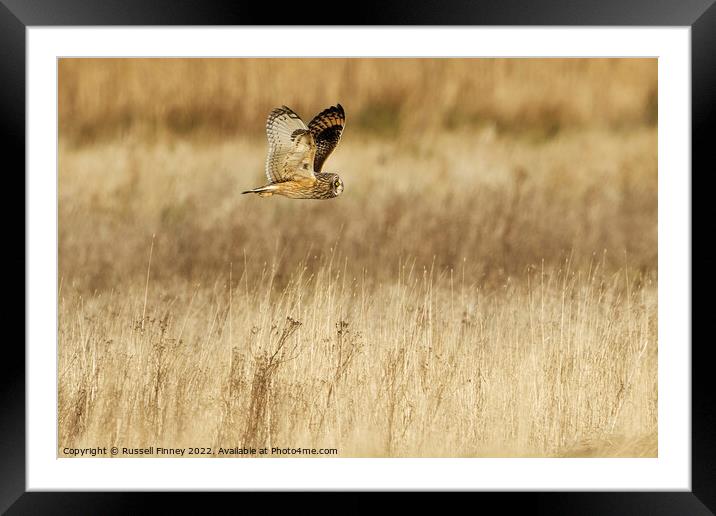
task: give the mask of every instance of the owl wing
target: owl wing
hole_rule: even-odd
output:
[[[314,163],[314,168],[316,172],[320,172],[326,160],[337,146],[340,140],[345,124],[345,113],[343,108],[339,103],[322,111],[311,120],[308,127],[313,136],[316,146],[316,153]]]
[[[314,179],[313,166],[316,153],[316,143],[313,135],[306,125],[296,113],[286,106],[282,106],[271,111],[267,119],[266,128],[268,143],[268,152],[266,162],[266,174],[269,181],[273,183],[285,181],[297,175]]]

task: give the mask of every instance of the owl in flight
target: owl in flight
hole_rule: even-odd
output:
[[[266,162],[266,174],[270,183],[241,193],[255,193],[264,198],[275,194],[297,199],[328,199],[336,197],[342,193],[344,186],[339,174],[322,172],[324,163],[339,143],[345,124],[345,113],[342,105],[338,104],[322,111],[311,120],[307,126],[295,112],[286,106],[273,109],[268,116],[266,127],[268,142],[268,152]]]

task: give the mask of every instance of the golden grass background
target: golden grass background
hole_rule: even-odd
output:
[[[62,59],[59,64],[59,345],[58,424],[60,448],[93,446],[336,447],[340,456],[655,456],[657,451],[657,62],[651,59]],[[240,196],[239,191],[263,183],[266,113],[276,105],[287,104],[306,118],[339,101],[347,112],[345,137],[325,168],[339,172],[347,187],[340,198],[322,202]]]

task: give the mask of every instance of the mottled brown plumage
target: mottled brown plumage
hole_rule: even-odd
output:
[[[324,163],[339,143],[345,124],[345,114],[342,105],[338,104],[324,110],[313,118],[307,126],[296,113],[286,106],[273,109],[268,116],[266,127],[268,143],[268,152],[266,162],[266,174],[270,184],[241,193],[255,193],[264,198],[275,194],[298,199],[328,199],[336,197],[343,192],[343,183],[337,173],[322,173]]]

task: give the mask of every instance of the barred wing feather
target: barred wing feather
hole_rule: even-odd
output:
[[[340,140],[345,124],[345,113],[343,108],[339,103],[324,110],[313,118],[310,122],[308,127],[314,138],[316,147],[316,153],[314,161],[314,168],[316,172],[320,172],[326,160],[337,146]]]
[[[297,175],[309,178],[314,178],[313,170],[316,151],[316,144],[313,134],[297,114],[286,106],[271,110],[267,120],[266,128],[268,143],[268,153],[266,163],[266,174],[269,181],[275,183],[288,180]]]

